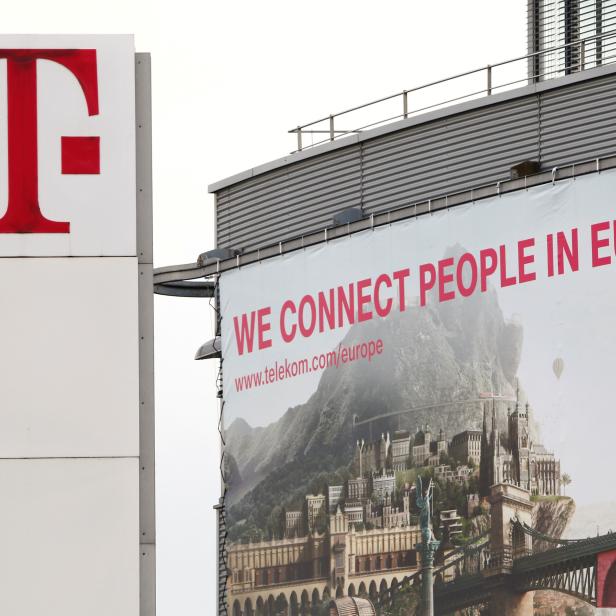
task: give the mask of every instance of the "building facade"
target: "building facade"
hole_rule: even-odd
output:
[[[301,510],[299,511],[285,511],[285,537],[289,538],[301,536],[303,533],[303,515]]]
[[[370,482],[368,478],[362,477],[361,476],[354,479],[349,479],[347,486],[347,495],[348,499],[353,500],[361,500],[367,498],[369,494],[369,488]]]
[[[314,530],[318,524],[325,522],[326,516],[326,497],[321,494],[316,495],[306,495],[307,517],[307,522],[309,530]]]
[[[411,452],[411,445],[412,439],[410,433],[407,431],[398,431],[393,434],[391,441],[392,457],[392,468],[395,470],[403,470],[407,469],[409,456]]]
[[[328,488],[328,513],[330,514],[336,511],[338,506],[342,500],[344,492],[344,485],[329,485]]]
[[[418,570],[418,556],[415,547],[421,540],[419,526],[401,526],[368,530],[357,530],[347,514],[339,508],[328,520],[328,532],[296,538],[235,544],[230,547],[228,561],[229,576],[227,582],[228,601],[233,614],[254,614],[282,595],[294,614],[300,612],[303,606],[315,608],[318,601],[337,596],[364,594],[374,597],[387,586]]]
[[[372,493],[375,499],[378,504],[383,504],[387,497],[391,497],[394,493],[396,485],[396,481],[394,473],[383,468],[381,474],[373,476],[372,481],[373,486]]]
[[[491,486],[500,483],[510,483],[525,489],[538,496],[555,496],[561,493],[561,480],[560,461],[556,459],[554,453],[547,451],[543,445],[534,443],[531,438],[529,421],[530,407],[527,403],[524,407],[517,400],[513,412],[508,408],[507,419],[508,432],[504,440],[498,429],[496,406],[492,404],[491,415],[491,429],[488,433],[487,422],[488,411],[484,407],[484,415],[482,437],[483,449],[480,472],[481,494],[488,497]]]
[[[454,436],[451,443],[449,453],[455,459],[465,464],[471,462],[476,465],[480,464],[481,454],[482,432],[478,430],[467,430]]]

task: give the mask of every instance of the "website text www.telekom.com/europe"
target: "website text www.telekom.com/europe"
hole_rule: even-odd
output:
[[[284,359],[275,361],[273,365],[265,366],[260,370],[234,378],[235,388],[238,392],[252,389],[315,372],[322,371],[328,368],[336,368],[346,364],[362,360],[369,361],[383,353],[384,345],[383,340],[379,338],[355,344],[340,344],[334,350],[304,358],[293,360]]]

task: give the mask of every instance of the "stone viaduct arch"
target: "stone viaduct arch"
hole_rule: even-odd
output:
[[[362,596],[376,600],[380,593],[386,592],[398,583],[399,575],[380,572],[362,573],[347,579],[345,587],[340,583],[331,589],[327,580],[315,581],[307,581],[303,584],[287,585],[277,584],[275,588],[268,587],[238,594],[233,600],[230,616],[276,616],[281,613],[287,616],[311,616],[316,613],[316,607],[333,598],[340,598],[346,596]]]

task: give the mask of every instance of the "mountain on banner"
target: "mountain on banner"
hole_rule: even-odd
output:
[[[468,429],[481,429],[483,409],[480,397],[487,392],[512,398],[516,392],[516,374],[520,358],[523,334],[521,324],[505,321],[495,290],[490,289],[485,293],[444,303],[430,302],[425,307],[411,306],[403,313],[352,327],[343,340],[344,346],[380,338],[383,342],[384,353],[370,361],[361,360],[325,370],[316,390],[306,402],[290,409],[277,421],[265,427],[252,428],[242,419],[236,419],[225,433],[226,455],[231,456],[235,480],[229,487],[230,525],[248,516],[261,518],[276,505],[284,506],[300,500],[317,478],[351,466],[357,439],[375,440],[384,432],[406,429],[412,433],[427,423],[435,434],[442,429],[447,438]],[[506,429],[506,409],[503,405],[498,420],[502,430]],[[365,420],[390,414],[372,421]]]

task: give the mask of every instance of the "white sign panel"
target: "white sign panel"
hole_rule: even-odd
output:
[[[80,459],[0,460],[0,492],[3,496],[3,506],[0,510],[0,523],[2,543],[0,613],[9,616],[137,616],[139,612],[139,539],[138,460],[125,458],[107,459]]]
[[[0,278],[3,282],[4,299],[0,304],[0,334],[4,351],[0,353],[0,373],[3,385],[0,415],[0,458],[49,457],[138,456],[139,442],[137,264],[135,258],[81,258],[9,259],[0,259]]]
[[[132,36],[100,36],[43,35],[39,36],[0,36],[0,256],[130,256],[136,254],[135,187],[135,118],[134,45]]]

